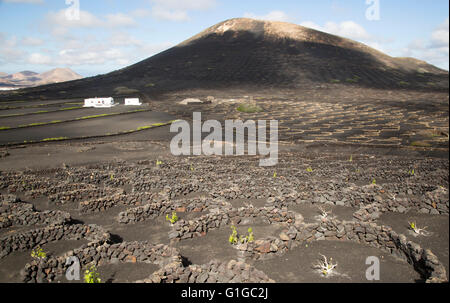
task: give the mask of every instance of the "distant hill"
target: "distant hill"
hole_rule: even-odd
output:
[[[102,75],[79,80],[25,89],[18,92],[9,98],[33,98],[36,94],[47,97],[58,97],[61,91],[70,91],[71,97],[81,97],[97,95],[113,96],[140,93],[151,97],[166,94],[199,89],[205,90],[240,89],[309,89],[320,85],[335,86],[339,85],[389,89],[448,90],[448,72],[425,62],[411,58],[397,58],[389,56],[364,44],[351,40],[291,23],[266,21],[243,18],[224,20],[174,47],[128,67]],[[8,99],[4,94],[0,99]]]
[[[0,74],[0,87],[7,88],[20,88],[37,86],[46,84],[57,83],[84,78],[82,76],[76,73],[69,68],[56,68],[49,71],[40,74],[35,72],[29,71],[24,71],[8,75],[9,74],[3,73]]]
[[[39,78],[41,78],[41,80],[36,83],[40,85],[52,83],[56,83],[68,81],[75,80],[83,78],[82,76],[76,73],[70,69],[68,68],[58,68],[39,74]]]

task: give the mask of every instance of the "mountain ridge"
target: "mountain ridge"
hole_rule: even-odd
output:
[[[70,91],[74,97],[84,97],[92,95],[122,95],[133,92],[152,97],[174,93],[179,91],[201,89],[214,90],[237,88],[301,89],[314,87],[318,85],[348,85],[373,88],[390,89],[448,90],[448,72],[416,59],[391,57],[362,43],[294,24],[283,22],[265,21],[243,18],[234,18],[216,24],[171,48],[127,67],[105,74],[73,81],[21,90],[20,95],[35,94],[58,96],[59,91]]]
[[[42,85],[54,83],[58,83],[67,81],[80,79],[84,78],[69,68],[55,68],[48,71],[41,73],[40,74],[32,71],[23,71],[11,74],[2,73],[0,76],[0,86],[7,87],[16,87],[20,88],[25,87],[29,87]]]

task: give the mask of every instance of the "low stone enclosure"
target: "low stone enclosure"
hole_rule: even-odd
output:
[[[71,220],[69,213],[60,211],[49,211],[37,212],[32,204],[20,202],[20,200],[16,196],[10,195],[5,197],[0,194],[0,228],[4,228],[14,226],[44,226],[65,224]]]
[[[323,165],[318,162],[309,162],[292,165],[296,158],[281,162],[276,171],[251,166],[249,160],[236,161],[223,159],[220,166],[210,159],[197,158],[184,161],[164,160],[162,164],[155,165],[155,161],[132,163],[123,162],[63,168],[37,172],[33,171],[0,173],[0,231],[17,226],[26,226],[27,230],[14,233],[3,233],[0,239],[0,259],[16,251],[26,251],[54,241],[85,239],[88,243],[60,255],[34,260],[26,265],[20,274],[24,282],[52,282],[64,275],[70,265],[65,263],[68,256],[76,256],[80,261],[82,271],[92,264],[99,267],[107,264],[130,263],[148,263],[156,265],[160,268],[139,282],[161,283],[176,282],[275,282],[264,273],[249,265],[250,261],[277,258],[292,249],[313,241],[351,241],[387,252],[409,263],[426,282],[447,282],[446,269],[431,250],[411,241],[388,226],[380,225],[377,221],[384,212],[408,213],[413,210],[431,215],[448,216],[448,176],[443,176],[443,171],[448,170],[448,162],[437,163],[442,170],[430,170],[427,161],[416,163],[416,174],[393,172],[394,181],[371,181],[387,175],[379,173],[376,169],[393,170],[392,164],[374,163],[370,176],[355,181],[360,174],[354,163],[342,162],[339,168]],[[181,219],[174,223],[168,233],[169,245],[140,241],[119,243],[101,226],[80,224],[72,220],[70,213],[57,210],[38,212],[29,202],[22,202],[19,196],[25,200],[46,198],[49,204],[57,206],[73,202],[80,214],[102,212],[120,205],[128,207],[114,218],[123,227],[175,213],[196,214],[195,219]],[[283,230],[276,236],[261,237],[233,245],[237,255],[230,261],[213,260],[204,264],[187,264],[175,245],[179,241],[207,235],[210,230],[226,227],[245,225],[254,219],[262,220],[264,224],[278,224]],[[341,206],[353,209],[353,220],[347,221],[325,216],[312,223],[305,222],[302,213],[288,210],[290,206],[307,205],[318,206]],[[332,178],[326,182],[318,181],[330,175],[330,169],[334,169]],[[246,201],[243,207],[232,206],[241,200]],[[420,174],[420,167],[428,169],[428,174]],[[402,163],[398,167],[410,167],[411,163]],[[252,204],[257,199],[262,200],[257,207]],[[224,174],[222,178],[217,178],[218,173]],[[213,163],[217,170],[211,169]]]
[[[68,256],[76,256],[83,268],[90,264],[101,266],[105,264],[124,262],[140,262],[156,264],[161,267],[148,278],[138,282],[274,282],[264,274],[245,263],[246,258],[265,259],[281,255],[288,250],[307,242],[325,240],[347,240],[379,248],[401,258],[411,264],[427,282],[443,282],[447,281],[445,268],[430,250],[424,249],[414,242],[408,241],[404,235],[398,234],[389,227],[368,223],[352,221],[325,220],[317,223],[304,223],[301,215],[286,211],[279,212],[276,208],[241,208],[237,210],[230,210],[224,215],[212,212],[195,221],[187,221],[181,220],[174,224],[173,230],[169,235],[174,241],[203,235],[210,230],[233,222],[237,224],[247,217],[263,217],[270,221],[285,223],[285,230],[277,237],[270,237],[242,243],[235,246],[239,260],[227,264],[216,261],[201,266],[195,265],[183,266],[182,258],[176,249],[166,245],[137,242],[110,244],[110,235],[101,228],[94,225],[62,225],[35,230],[2,239],[0,258],[14,251],[29,249],[48,242],[64,239],[76,239],[85,238],[91,242],[63,255],[42,260],[35,260],[25,266],[21,274],[25,282],[37,282],[52,281],[56,277],[65,274],[70,265],[65,263]]]
[[[445,268],[431,251],[422,248],[417,244],[407,240],[403,234],[399,235],[389,227],[363,222],[330,220],[326,219],[319,223],[305,224],[301,215],[285,210],[280,211],[272,206],[258,209],[251,207],[247,208],[212,210],[211,213],[190,221],[181,220],[174,224],[173,231],[169,233],[169,238],[176,241],[189,238],[203,236],[211,229],[236,224],[248,217],[265,218],[269,223],[276,222],[285,223],[286,227],[278,238],[274,237],[243,243],[236,246],[239,251],[238,255],[243,259],[250,258],[256,259],[263,258],[269,258],[276,255],[281,255],[288,250],[300,245],[304,242],[323,240],[348,240],[378,248],[395,255],[412,264],[427,282],[443,282],[447,280]]]

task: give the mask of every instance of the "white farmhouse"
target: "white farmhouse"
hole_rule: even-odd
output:
[[[109,98],[91,98],[83,100],[85,101],[84,107],[94,107],[99,108],[108,107],[112,107],[116,105],[113,98],[111,97],[107,97]]]
[[[142,104],[139,99],[140,98],[125,98],[124,103],[125,101],[125,105],[139,106],[142,105]]]

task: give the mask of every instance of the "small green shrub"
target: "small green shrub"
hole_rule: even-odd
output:
[[[229,237],[229,240],[228,240],[230,244],[236,244],[238,243],[238,239],[236,227],[233,225],[232,227],[231,225],[232,233]]]
[[[93,265],[91,265],[85,272],[84,279],[85,283],[101,283],[101,280],[99,276],[100,276],[95,266]]]
[[[177,222],[179,218],[178,217],[175,211],[174,212],[173,210],[172,215],[170,218],[168,214],[166,214],[166,221],[170,221],[171,224],[173,224]]]
[[[31,258],[32,257],[36,259],[45,259],[47,255],[46,254],[43,249],[39,246],[36,247],[36,248],[32,250],[31,254]]]
[[[431,235],[431,232],[427,231],[426,228],[428,227],[419,228],[416,223],[417,222],[409,222],[409,229],[411,229],[415,234],[420,235],[427,236]]]
[[[234,245],[240,243],[242,244],[248,242],[246,243],[250,243],[254,241],[254,238],[253,231],[251,227],[247,229],[248,234],[245,236],[241,235],[239,236],[236,228],[233,224],[231,227],[232,231],[232,233],[229,237],[229,243]]]

